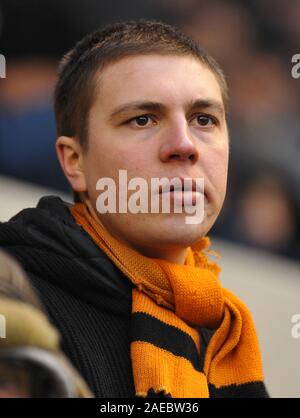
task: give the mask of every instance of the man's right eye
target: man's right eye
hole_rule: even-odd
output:
[[[153,122],[153,118],[151,116],[147,115],[142,115],[131,119],[126,123],[131,124],[133,124],[138,127],[145,127],[149,125]]]

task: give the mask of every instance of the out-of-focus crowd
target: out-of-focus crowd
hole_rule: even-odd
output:
[[[109,22],[139,18],[154,19],[176,24],[195,39],[216,58],[224,70],[229,85],[230,99],[228,118],[230,137],[230,166],[227,196],[222,215],[211,232],[215,235],[260,248],[300,260],[300,79],[294,79],[291,74],[293,54],[300,53],[300,0],[254,0],[250,2],[239,0],[112,0],[106,3],[95,0],[44,0],[40,2],[33,0],[0,0],[0,53],[6,57],[8,78],[0,80],[0,174],[17,178],[64,191],[69,189],[57,162],[54,145],[56,135],[52,104],[53,87],[55,82],[58,60],[74,43],[87,33]]]

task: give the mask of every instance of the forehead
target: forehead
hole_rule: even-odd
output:
[[[121,59],[116,62],[107,64],[96,79],[96,99],[94,104],[98,107],[110,109],[123,103],[130,101],[147,100],[158,101],[166,105],[180,105],[187,102],[204,98],[222,102],[222,93],[219,83],[212,71],[198,60],[191,56],[161,55],[151,54],[126,57]]]

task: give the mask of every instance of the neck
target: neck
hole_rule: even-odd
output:
[[[120,239],[120,237],[114,237],[121,240],[123,244],[131,248],[146,257],[160,259],[168,261],[172,263],[184,265],[186,260],[187,252],[187,247],[168,248],[160,248],[142,247],[134,246],[130,243]],[[103,225],[100,220],[89,198],[85,197],[82,201],[86,204],[93,218],[99,223]]]
[[[165,260],[171,263],[184,265],[186,260],[187,252],[188,249],[186,247],[162,249],[160,248],[140,248],[135,248],[135,250],[139,252],[141,254],[147,257],[155,259],[160,259]]]

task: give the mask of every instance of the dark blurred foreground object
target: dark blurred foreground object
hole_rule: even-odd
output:
[[[2,331],[0,341],[0,397],[67,398],[88,398],[93,397],[86,384],[71,364],[59,349],[59,333],[50,323],[37,296],[27,280],[24,273],[16,262],[4,252],[0,252],[0,313],[5,320],[1,320]]]

